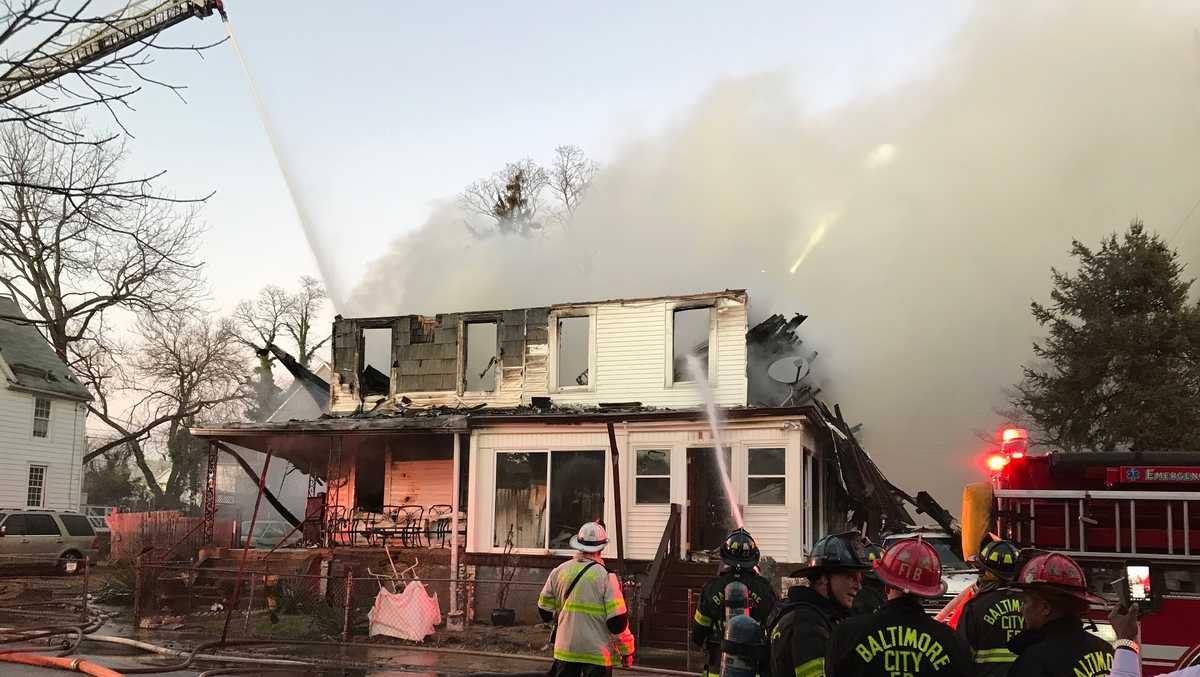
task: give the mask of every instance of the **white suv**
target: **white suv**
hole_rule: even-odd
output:
[[[0,565],[24,567],[36,567],[53,563],[61,573],[74,574],[82,569],[82,560],[86,556],[95,561],[97,557],[98,538],[87,516],[75,512],[34,509],[0,509]]]

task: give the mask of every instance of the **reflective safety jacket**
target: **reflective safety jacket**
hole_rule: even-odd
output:
[[[897,675],[912,676],[965,677],[976,674],[968,651],[952,629],[928,616],[917,598],[908,595],[889,601],[875,614],[850,618],[835,628],[826,658],[826,675],[833,677],[892,677]]]
[[[1012,590],[1000,590],[998,583],[984,583],[979,587],[976,595],[965,603],[961,612],[956,629],[958,635],[971,650],[976,667],[976,673],[982,677],[1003,677],[1008,674],[1010,666],[1016,659],[1016,655],[1009,650],[1007,643],[1023,630],[1023,621],[1019,593]]]
[[[794,586],[789,589],[787,598],[778,608],[768,624],[767,634],[770,646],[771,677],[824,677],[826,652],[835,625],[846,618],[847,613],[841,606],[806,586]]]
[[[617,578],[598,563],[587,570],[571,592],[569,600],[562,598],[578,573],[592,561],[578,554],[574,559],[560,565],[551,571],[539,595],[538,607],[557,616],[558,622],[554,648],[554,659],[564,662],[611,666],[619,662],[621,656],[631,655],[634,651],[634,639],[628,625],[617,636],[610,633],[607,621],[627,614],[626,604]]]
[[[753,571],[745,571],[729,569],[708,581],[702,589],[693,618],[693,643],[706,649],[706,672],[714,675],[719,672],[721,644],[724,635],[725,609],[725,588],[730,582],[739,581],[748,587],[751,605],[750,616],[756,620],[765,631],[768,619],[777,604],[777,596],[769,581]]]
[[[1012,677],[1055,677],[1059,675],[1074,677],[1106,677],[1112,669],[1114,648],[1106,641],[1084,630],[1082,622],[1078,618],[1066,617],[1057,619],[1036,630],[1026,630],[1019,634],[1009,643],[1009,648],[1018,656],[1007,673]]]

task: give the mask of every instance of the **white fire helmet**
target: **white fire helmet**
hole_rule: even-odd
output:
[[[570,539],[570,546],[576,550],[587,553],[593,553],[602,551],[608,543],[607,533],[603,525],[597,522],[589,522],[582,525],[577,535]]]

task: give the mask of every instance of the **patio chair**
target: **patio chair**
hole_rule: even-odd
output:
[[[420,539],[424,526],[424,518],[425,508],[419,505],[408,504],[399,506],[395,519],[396,526],[403,547],[420,547]]]
[[[446,539],[450,535],[451,517],[453,513],[453,507],[447,504],[436,504],[430,506],[426,514],[426,526],[424,532],[427,544],[432,547],[435,537],[439,542],[439,547],[446,547]]]
[[[345,506],[335,505],[333,506],[326,506],[324,520],[324,530],[326,534],[326,538],[330,546],[347,545],[351,543],[350,523]]]
[[[389,538],[398,538],[400,535],[400,530],[396,520],[401,506],[397,505],[384,505],[379,520],[373,528],[372,533],[374,539],[371,543],[386,543]]]

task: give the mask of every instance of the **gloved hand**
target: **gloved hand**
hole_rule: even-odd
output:
[[[623,667],[632,667],[634,663],[634,654],[630,652],[630,654],[622,656],[621,662]]]

